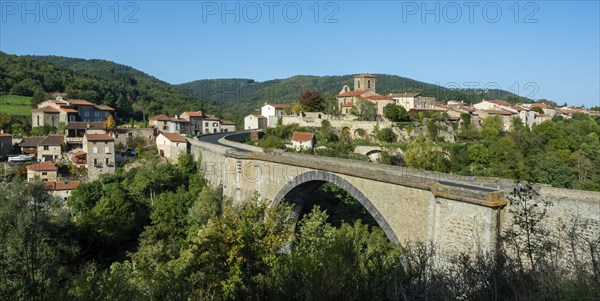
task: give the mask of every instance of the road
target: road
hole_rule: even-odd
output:
[[[231,145],[226,145],[219,142],[220,139],[223,138],[228,135],[244,133],[250,131],[240,131],[236,132],[228,132],[212,134],[201,135],[198,139],[201,141],[207,142],[209,143],[218,145],[233,149],[239,152],[250,152],[247,150],[230,146]]]

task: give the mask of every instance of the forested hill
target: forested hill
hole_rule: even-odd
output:
[[[179,114],[185,110],[206,110],[213,111],[212,106],[197,95],[186,92],[177,87],[157,79],[136,69],[105,60],[88,60],[55,56],[22,56],[10,55],[0,52],[0,94],[11,94],[27,96],[33,96],[37,102],[49,97],[52,92],[66,92],[70,98],[84,99],[114,107],[117,111],[119,118],[124,121],[133,116],[141,120],[142,114],[146,116],[159,113]]]
[[[353,86],[353,75],[333,76],[308,76],[298,75],[291,78],[258,82],[251,79],[234,79],[200,80],[178,85],[183,89],[196,94],[212,102],[228,104],[228,109],[238,113],[250,113],[265,102],[276,103],[289,103],[295,101],[300,93],[306,89],[316,90],[327,96],[333,96],[339,93],[344,85]],[[418,81],[400,76],[381,74],[375,74],[377,82],[377,92],[381,94],[396,92],[419,92],[426,96],[433,96],[440,100],[462,100],[472,103],[485,99],[503,99],[513,102],[527,102],[531,100],[506,91],[495,89],[485,91],[481,90],[451,89],[441,86]]]

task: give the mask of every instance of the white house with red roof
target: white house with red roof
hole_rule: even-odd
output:
[[[165,158],[172,163],[176,163],[180,155],[187,153],[188,145],[187,139],[179,134],[171,133],[160,133],[156,139],[157,152],[159,156]]]
[[[268,120],[265,116],[257,114],[250,114],[244,118],[244,129],[247,130],[262,129],[266,129]]]
[[[296,151],[305,150],[312,150],[314,146],[315,142],[315,138],[314,134],[306,132],[294,132],[291,141],[293,146]]]

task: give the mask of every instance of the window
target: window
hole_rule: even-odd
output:
[[[361,88],[361,84],[359,80],[357,83],[358,90],[359,89]]]
[[[87,111],[84,112],[84,117],[89,117],[89,112]]]
[[[213,122],[213,127],[218,127],[219,125],[219,123],[217,122]]]
[[[98,158],[94,159],[94,164],[95,166],[98,165],[98,159],[96,159]]]
[[[369,88],[370,90],[371,86],[371,82],[369,79],[367,82],[367,88]]]
[[[98,152],[98,147],[96,147],[94,146],[92,150],[93,155],[94,154],[97,154]]]
[[[96,111],[95,113],[94,111],[94,116],[96,117],[100,117],[100,112]]]
[[[208,127],[209,125],[209,123],[207,122],[205,122],[205,127]]]
[[[109,165],[110,162],[108,157],[107,159],[106,157],[105,161],[106,165]]]
[[[48,151],[49,150],[49,146],[45,146],[43,147],[44,151]]]
[[[43,171],[45,172],[42,172],[42,175],[45,176],[47,175],[47,172]]]
[[[104,151],[106,154],[110,154],[110,147],[109,146],[105,146]]]
[[[37,119],[37,126],[40,126],[40,117],[38,114]]]
[[[75,117],[76,116],[73,115],[69,116],[69,118],[70,122],[74,122],[75,121]]]

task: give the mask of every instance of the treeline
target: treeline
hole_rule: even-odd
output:
[[[456,130],[458,139],[457,143],[445,143],[438,135],[441,126],[449,125],[432,122],[428,123],[428,133],[406,143],[405,161],[409,167],[474,176],[499,177],[548,184],[556,187],[600,191],[600,118],[593,118],[584,114],[576,114],[571,120],[558,117],[535,126],[531,129],[523,125],[519,118],[513,120],[511,131],[504,131],[502,121],[497,117],[487,118],[480,130],[471,125],[468,116],[463,116],[464,121]]]
[[[214,111],[213,106],[196,96],[130,67],[103,60],[90,60],[76,59],[53,56],[32,56],[28,57],[11,55],[0,52],[0,94],[9,94],[25,96],[33,96],[34,103],[50,98],[50,94],[54,92],[66,92],[69,98],[78,99],[85,99],[96,103],[110,106],[116,108],[118,120],[127,121],[131,118],[140,119],[159,113],[178,114],[184,111],[200,109]]]
[[[328,98],[338,95],[344,85],[348,85],[352,89],[354,84],[353,75],[333,76],[309,76],[298,75],[289,78],[259,82],[249,79],[223,79],[201,80],[182,84],[178,86],[213,102],[227,104],[230,111],[243,115],[254,112],[266,102],[271,103],[291,103],[297,100],[300,94],[307,90],[316,91]],[[426,83],[399,76],[382,74],[375,74],[377,82],[377,92],[383,95],[400,92],[416,92],[421,93],[425,96],[432,96],[439,100],[462,100],[468,103],[475,103],[485,99],[503,99],[513,103],[520,102],[530,102],[530,100],[507,91],[498,89],[453,89],[453,87]]]

